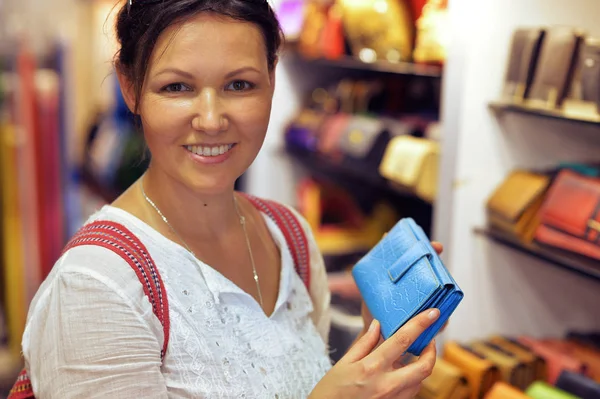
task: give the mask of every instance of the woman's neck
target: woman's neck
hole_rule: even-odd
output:
[[[173,229],[187,242],[196,242],[200,240],[204,242],[216,240],[226,236],[232,229],[239,225],[239,217],[236,210],[233,187],[222,192],[214,193],[206,193],[196,192],[182,183],[165,174],[157,168],[150,167],[140,181],[140,194],[143,198],[142,188],[146,195],[156,206],[166,218]],[[156,216],[156,220],[160,223],[165,223],[146,199],[142,198],[144,202]]]

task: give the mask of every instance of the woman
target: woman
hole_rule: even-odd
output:
[[[104,207],[89,220],[110,220],[126,226],[147,247],[163,279],[169,302],[170,332],[166,355],[161,361],[162,328],[134,272],[123,259],[103,247],[81,246],[66,250],[32,302],[22,345],[27,367],[37,398],[242,398],[372,398],[410,398],[418,392],[420,382],[430,374],[436,358],[432,344],[416,362],[401,368],[393,366],[410,344],[439,316],[437,309],[415,317],[392,338],[380,344],[379,325],[368,318],[365,331],[343,359],[332,368],[327,351],[329,293],[323,262],[306,222],[300,218],[309,242],[311,281],[307,290],[293,268],[290,252],[279,228],[233,189],[235,180],[250,166],[263,144],[270,115],[280,37],[279,24],[266,0],[132,0],[119,11],[117,33],[121,48],[116,59],[117,74],[127,105],[140,119],[152,162],[145,175],[110,206]]]

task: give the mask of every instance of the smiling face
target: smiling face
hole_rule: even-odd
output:
[[[256,157],[264,141],[270,116],[274,84],[274,71],[269,69],[264,39],[259,26],[207,13],[202,13],[181,23],[171,26],[160,35],[154,48],[141,94],[138,112],[141,118],[146,142],[152,155],[151,168],[158,168],[160,172],[197,192],[208,194],[217,194],[232,189],[236,179],[245,172]],[[123,90],[130,109],[135,109],[132,90]]]

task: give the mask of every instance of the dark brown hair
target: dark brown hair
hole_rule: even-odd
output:
[[[202,12],[207,12],[245,22],[253,23],[259,27],[263,35],[266,48],[268,65],[270,69],[274,68],[277,58],[277,54],[283,39],[282,31],[274,12],[266,0],[135,0],[127,1],[117,15],[116,32],[120,48],[116,56],[116,66],[120,72],[124,74],[135,87],[136,113],[150,58],[155,45],[161,33],[174,23],[182,22]]]

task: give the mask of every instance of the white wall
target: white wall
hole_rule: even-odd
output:
[[[600,0],[450,0],[454,41],[449,57],[444,84],[442,117],[445,138],[442,168],[443,180],[436,215],[436,237],[446,244],[445,260],[465,294],[465,299],[450,323],[445,338],[467,340],[493,333],[547,335],[561,336],[570,328],[600,328],[600,282],[590,281],[495,244],[473,234],[473,228],[485,224],[484,203],[490,193],[513,167],[549,167],[564,160],[600,159],[600,128],[583,128],[577,125],[525,116],[511,116],[499,122],[487,108],[487,103],[497,98],[500,93],[513,29],[521,25],[569,25],[588,29],[590,34],[600,35]]]

